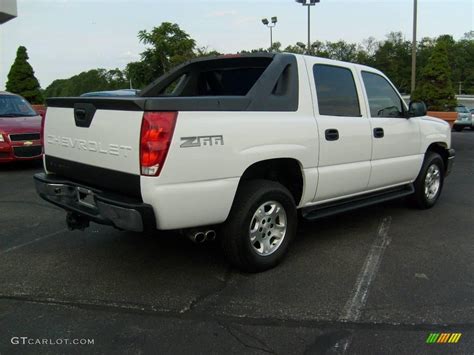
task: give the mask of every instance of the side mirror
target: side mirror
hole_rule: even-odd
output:
[[[427,107],[425,103],[421,101],[417,102],[410,102],[409,106],[408,117],[417,117],[426,116],[427,112]]]

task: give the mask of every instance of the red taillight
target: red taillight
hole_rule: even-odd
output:
[[[147,176],[157,176],[159,175],[164,163],[170,146],[177,118],[177,112],[145,112],[142,119],[140,146],[140,156],[141,174]]]

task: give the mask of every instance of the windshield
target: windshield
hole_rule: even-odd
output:
[[[18,96],[12,95],[0,95],[0,117],[24,117],[37,116],[37,113],[34,111],[26,100]]]
[[[469,112],[465,106],[457,106],[456,109],[457,112],[460,113],[469,113]]]

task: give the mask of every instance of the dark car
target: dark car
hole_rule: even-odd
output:
[[[41,136],[41,131],[43,119],[30,105],[23,97],[6,92],[0,92],[0,163],[18,160],[27,160],[41,158],[43,151]]]

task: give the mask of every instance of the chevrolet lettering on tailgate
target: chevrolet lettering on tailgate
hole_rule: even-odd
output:
[[[116,144],[105,144],[96,141],[73,138],[72,137],[58,136],[48,134],[47,139],[47,143],[54,145],[59,145],[66,148],[77,149],[85,151],[95,152],[103,154],[107,154],[111,155],[116,156],[128,157],[128,154],[133,151],[133,147]]]

